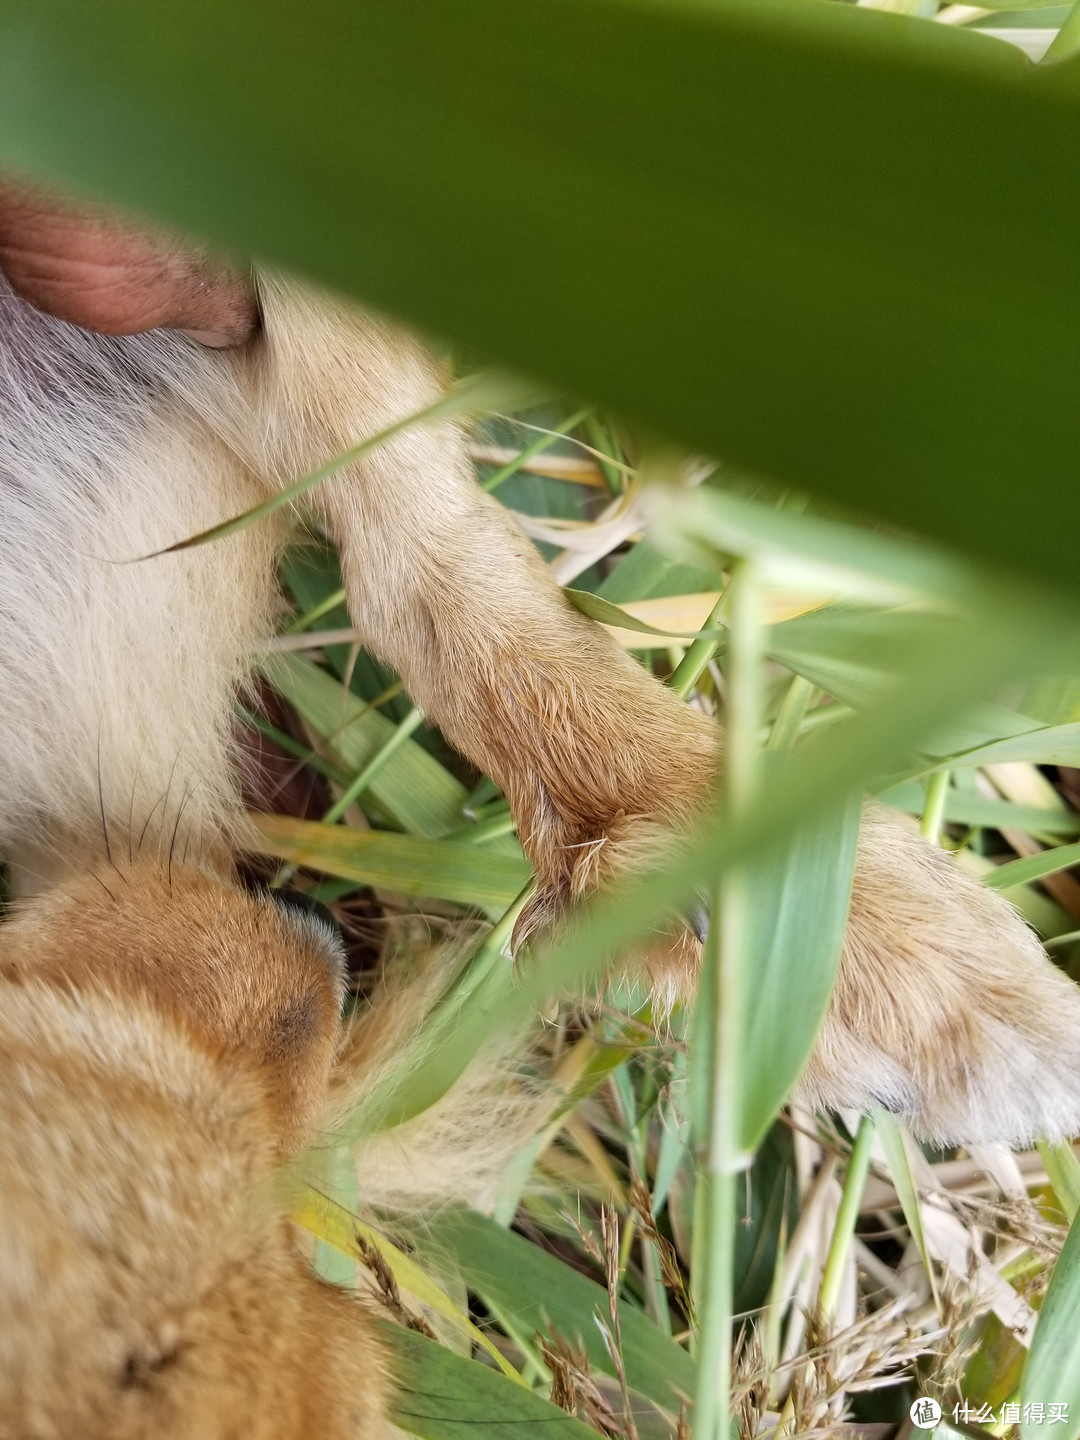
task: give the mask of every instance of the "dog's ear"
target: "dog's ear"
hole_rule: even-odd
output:
[[[102,334],[135,334],[161,327],[181,330],[208,346],[221,347],[244,343],[258,328],[258,312],[251,277],[192,246],[36,188],[0,179],[0,267],[16,291],[40,310]]]

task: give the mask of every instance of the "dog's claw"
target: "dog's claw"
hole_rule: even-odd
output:
[[[687,908],[684,914],[686,924],[703,946],[707,942],[709,930],[709,915],[704,903],[699,903]]]

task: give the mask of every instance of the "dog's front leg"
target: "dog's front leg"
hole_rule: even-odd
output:
[[[413,698],[453,743],[504,789],[516,818],[521,842],[537,869],[541,888],[521,928],[544,922],[566,900],[615,872],[643,863],[661,838],[701,803],[713,778],[719,731],[667,692],[566,601],[530,544],[498,504],[478,490],[459,426],[444,423],[408,429],[314,491],[315,503],[339,548],[351,614],[370,648],[399,672]],[[432,402],[440,392],[441,376],[426,352],[399,329],[271,279],[262,283],[264,333],[255,349],[254,396],[270,469],[284,480]]]

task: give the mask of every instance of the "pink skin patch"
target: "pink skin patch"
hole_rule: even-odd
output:
[[[0,267],[15,290],[40,310],[102,334],[134,334],[160,327],[180,330],[204,344],[218,348],[243,344],[259,327],[258,307],[250,277],[193,247],[88,207],[21,184],[0,180]]]

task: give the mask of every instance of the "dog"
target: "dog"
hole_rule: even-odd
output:
[[[0,946],[0,1438],[93,1437],[377,1437],[387,1432],[388,1364],[362,1303],[318,1281],[297,1251],[275,1181],[324,1125],[341,1065],[371,1066],[406,1007],[400,997],[364,1017],[368,1049],[340,1033],[341,950],[322,920],[236,882],[246,831],[232,733],[233,704],[277,607],[275,567],[290,530],[281,513],[204,546],[164,553],[439,398],[445,380],[422,342],[398,326],[291,278],[232,268],[190,245],[12,181],[0,187],[0,839],[16,897]],[[506,794],[538,881],[518,934],[549,926],[575,898],[644,864],[700,810],[722,762],[722,736],[569,605],[503,509],[475,486],[461,426],[446,421],[405,429],[310,492],[310,508],[338,547],[350,612],[368,647],[399,673],[416,705]],[[1080,999],[1012,909],[880,807],[865,811],[839,981],[801,1089],[821,1109],[888,1107],[939,1143],[1024,1142],[1080,1131]],[[670,945],[654,984],[689,995],[699,943],[689,932]]]

